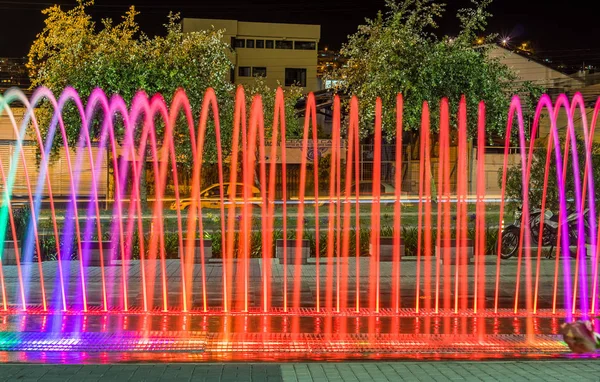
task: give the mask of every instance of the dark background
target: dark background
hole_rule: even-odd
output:
[[[142,30],[151,35],[163,33],[167,15],[170,10],[181,13],[182,17],[237,19],[241,21],[254,21],[321,24],[321,48],[338,49],[366,18],[375,16],[378,10],[385,9],[385,0],[370,0],[358,2],[354,0],[300,0],[296,1],[258,0],[194,0],[128,0],[124,1],[108,0],[97,0],[90,10],[96,21],[109,16],[117,22],[130,5],[134,4],[141,14],[137,17]],[[600,16],[594,12],[593,1],[560,1],[496,0],[489,9],[493,15],[488,27],[488,32],[510,37],[513,44],[523,41],[528,41],[538,56],[551,58],[569,65],[594,64],[600,62]],[[41,10],[57,3],[68,9],[75,4],[75,0],[57,0],[53,1],[35,0],[0,0],[0,57],[21,57],[26,55],[35,36],[43,27],[43,17]],[[453,35],[458,31],[458,22],[455,16],[457,10],[470,4],[468,0],[448,1],[446,15],[440,22],[439,34]]]

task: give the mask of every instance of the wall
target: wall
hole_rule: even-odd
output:
[[[493,58],[498,58],[503,63],[515,71],[518,76],[520,81],[529,81],[543,86],[549,89],[558,89],[563,90],[580,87],[584,82],[573,78],[527,57],[520,55],[502,47],[496,46],[489,50],[489,56]]]
[[[70,195],[70,173],[67,161],[66,151],[63,147],[50,163],[48,173],[50,177],[53,195],[58,198]],[[10,169],[13,164],[13,156],[17,149],[16,134],[13,125],[5,112],[0,117],[0,159],[5,177],[8,178]],[[25,161],[30,184],[34,193],[39,173],[37,158],[37,143],[32,136],[27,136],[22,147],[22,151]],[[82,196],[91,195],[92,187],[92,166],[86,151],[81,164],[81,177],[78,194]],[[22,157],[19,156],[12,193],[16,197],[26,197],[28,194],[27,179]],[[100,174],[96,180],[100,196],[106,195],[107,186],[106,163],[106,153],[104,153]],[[19,129],[25,109],[12,109]],[[76,165],[76,151],[71,149],[70,153],[72,165]],[[4,180],[0,175],[0,191],[4,193],[5,187]],[[92,147],[92,154],[96,157],[98,151],[97,147]],[[43,195],[48,194],[45,186]]]
[[[183,31],[188,32],[212,29],[225,29],[223,40],[228,44],[232,44],[232,38],[243,39],[281,40],[296,41],[310,41],[316,43],[314,50],[252,48],[235,48],[235,52],[230,53],[230,58],[235,66],[235,84],[248,84],[254,81],[253,77],[239,77],[239,67],[265,67],[267,71],[265,82],[271,88],[285,85],[285,68],[305,68],[307,77],[305,91],[315,91],[319,89],[317,78],[317,46],[320,36],[320,25],[244,22],[232,20],[202,19],[187,19],[183,19]]]

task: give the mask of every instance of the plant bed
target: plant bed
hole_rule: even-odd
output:
[[[2,265],[16,265],[16,253],[14,245],[14,243],[11,239],[10,241],[4,241],[4,247],[2,255]]]
[[[194,245],[193,260],[193,264],[202,264],[201,258],[202,254],[201,247],[201,239],[195,239],[193,245]],[[212,239],[203,239],[204,253],[204,263],[207,264],[212,257]],[[187,245],[186,247],[187,240],[184,238],[183,242],[184,246],[179,252],[179,259],[182,253],[185,255],[187,252]]]
[[[379,241],[380,245],[379,256],[379,262],[389,262],[393,261],[394,255],[394,241],[393,237],[380,237]],[[399,259],[405,258],[405,247],[404,240],[400,237],[399,255]],[[369,253],[372,257],[373,254],[373,250],[371,245],[369,245]]]
[[[4,243],[4,248],[2,256],[2,265],[17,265],[16,258],[16,253],[14,243],[14,241],[10,240],[6,240]],[[23,259],[22,247],[20,244],[19,248],[20,256],[21,256],[20,261],[21,264],[26,263],[30,263],[33,261],[37,261],[35,256],[33,256],[33,259]]]
[[[91,267],[101,266],[101,259],[100,243],[102,248],[103,266],[111,266],[115,265],[115,256],[113,256],[112,247],[112,243],[109,241],[102,241],[102,244],[98,241],[90,241],[88,242],[82,241],[81,246],[85,254],[87,249],[87,260],[83,263]]]
[[[296,239],[286,239],[287,259],[287,265],[295,265],[297,256],[300,255],[300,264],[307,264],[310,256],[310,241],[305,239],[301,240],[301,248],[299,253],[297,253],[296,248],[297,243]],[[279,238],[276,242],[276,256],[279,260],[280,264],[284,263],[283,262],[284,246],[284,240]]]
[[[445,251],[441,248],[449,248],[449,265],[457,265],[458,250],[457,243],[456,239],[451,239],[448,244],[448,247],[445,246],[446,242],[442,240],[439,247],[436,244],[436,251],[435,249],[436,256],[443,265],[444,263]],[[467,264],[471,264],[474,259],[474,240],[467,239],[464,243],[462,248],[466,248],[466,256]],[[459,264],[462,259],[458,258]]]

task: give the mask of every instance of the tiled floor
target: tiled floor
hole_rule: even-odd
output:
[[[341,381],[348,382],[393,381],[599,381],[600,363],[594,360],[533,360],[531,361],[487,361],[483,362],[467,361],[398,362],[346,363],[239,364],[129,364],[107,365],[50,365],[8,364],[0,365],[0,380],[5,381],[148,381],[242,381],[280,382]]]
[[[421,277],[417,281],[417,261],[407,258],[401,262],[400,288],[401,308],[414,308],[417,288],[421,289],[420,298],[425,298],[426,285],[430,286],[431,296],[435,294],[436,272],[439,271],[440,302],[444,300],[446,286],[453,301],[455,270],[451,265],[449,280],[444,279],[444,267],[436,268],[435,259],[421,260]],[[302,266],[297,272],[294,265],[287,266],[287,294],[292,295],[296,287],[300,288],[301,307],[314,307],[318,288],[324,302],[328,278],[334,287],[337,283],[337,265],[328,268],[325,258],[321,262],[317,272],[317,267],[312,258],[311,263]],[[123,288],[123,279],[127,280],[126,284],[129,306],[142,307],[143,280],[140,261],[130,261],[124,267],[119,264],[105,268],[104,279],[108,303],[117,307],[122,306]],[[163,279],[169,308],[181,305],[181,264],[178,259],[165,260],[166,278],[162,278],[160,261],[145,261],[147,289],[153,286],[153,307],[163,307]],[[206,264],[204,277],[199,264],[194,266],[191,279],[192,305],[198,308],[202,305],[204,281],[208,307],[220,307],[223,302],[223,265],[219,260],[214,259]],[[499,308],[513,308],[516,295],[524,307],[527,290],[526,276],[528,269],[524,258],[519,269],[517,258],[501,261],[498,289]],[[363,308],[369,299],[370,269],[373,265],[368,258],[361,258],[357,266],[355,258],[350,258],[342,268],[347,268],[347,297],[350,304],[355,302],[355,290],[360,290],[360,300]],[[556,265],[555,260],[542,259],[540,263],[537,307],[543,309],[552,308]],[[37,263],[22,266],[23,291],[28,305],[41,305],[42,301],[40,271]],[[248,268],[248,299],[250,307],[261,307],[264,266],[261,259],[251,259]],[[66,300],[67,305],[79,305],[82,301],[79,261],[71,261],[63,270],[65,288],[69,290]],[[88,267],[84,272],[87,303],[92,306],[102,306],[102,275],[99,267]],[[269,265],[272,307],[283,307],[283,283],[285,267],[274,259]],[[44,288],[50,305],[60,297],[57,261],[48,261],[42,265]],[[392,262],[380,262],[379,268],[381,307],[391,307],[392,283]],[[8,305],[20,303],[20,281],[16,266],[3,266]],[[488,306],[493,304],[496,285],[496,258],[488,255],[485,266],[485,293]],[[233,300],[242,297],[238,282],[243,280],[245,272],[241,262],[232,262],[227,271],[234,286],[231,290]],[[471,263],[466,271],[468,283],[471,289],[474,282],[475,266]],[[556,290],[559,309],[563,301],[563,290],[561,278]],[[532,286],[535,281],[536,259],[531,258]],[[431,267],[429,283],[426,283],[426,264]],[[592,288],[592,277],[588,277],[589,288]],[[570,260],[570,267],[575,270],[574,260]],[[558,269],[562,277],[563,262]],[[295,285],[296,273],[301,280]],[[587,274],[593,274],[590,266]],[[317,289],[317,279],[321,282]],[[516,276],[520,268],[520,277]],[[360,285],[356,288],[357,279]],[[517,294],[517,283],[520,287]]]

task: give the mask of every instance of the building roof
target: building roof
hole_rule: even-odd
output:
[[[515,50],[511,50],[499,45],[496,45],[489,50],[489,56],[498,59],[516,72],[522,82],[529,81],[542,86],[546,88],[549,93],[557,93],[568,92],[583,86],[583,81],[556,70],[540,59],[532,55],[525,55]]]
[[[225,30],[227,35],[266,37],[294,39],[313,39],[318,40],[320,37],[320,25],[312,24],[271,23],[261,22],[251,22],[234,20],[216,19],[185,18],[182,20],[183,26],[183,31],[186,32],[208,29],[212,27]]]

